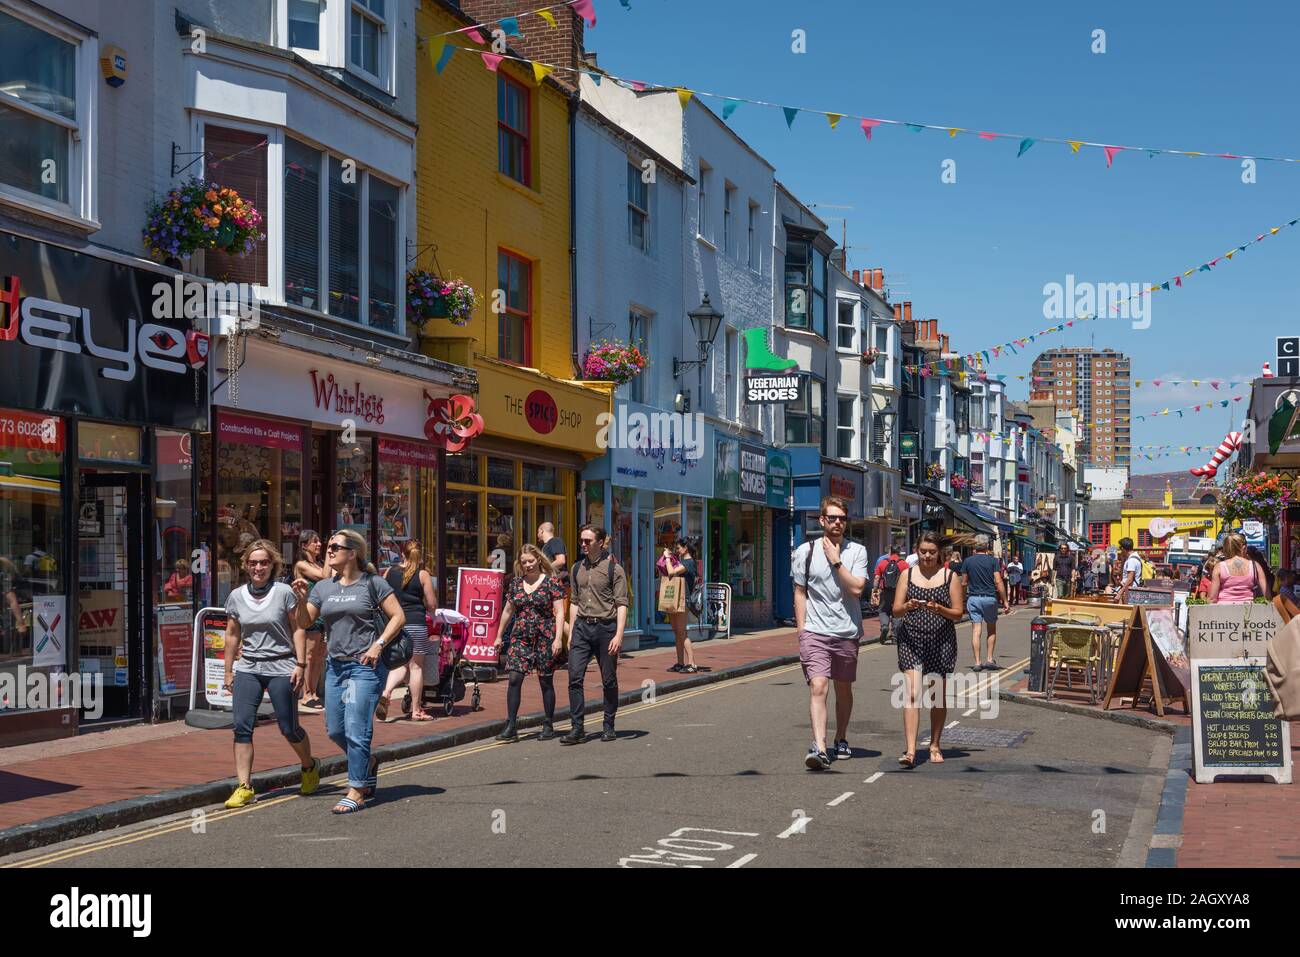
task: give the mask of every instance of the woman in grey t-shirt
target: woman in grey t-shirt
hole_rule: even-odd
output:
[[[333,808],[335,814],[351,813],[361,808],[377,787],[378,762],[370,755],[375,712],[389,671],[382,658],[383,649],[401,630],[407,619],[389,583],[366,571],[366,539],[358,532],[347,529],[332,534],[327,549],[327,565],[335,575],[311,585],[306,579],[296,578],[292,587],[297,597],[297,625],[305,630],[318,616],[324,619],[328,660],[326,667],[326,723],[328,736],[347,754],[349,792]]]
[[[308,736],[297,720],[296,697],[304,677],[305,632],[296,625],[295,610],[298,603],[292,589],[279,581],[283,560],[270,541],[254,540],[244,552],[243,566],[249,582],[231,592],[226,601],[227,622],[224,651],[225,687],[231,692],[234,718],[234,752],[238,785],[225,805],[231,808],[243,807],[255,799],[251,778],[254,753],[252,739],[259,704],[265,692],[270,696],[281,732],[301,760],[302,773],[301,794],[312,794],[319,786],[319,762],[312,756]]]

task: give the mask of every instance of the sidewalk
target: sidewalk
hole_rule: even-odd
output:
[[[214,802],[212,791],[233,788],[231,731],[199,730],[178,721],[85,734],[69,739],[0,750],[0,854]],[[676,660],[673,647],[652,647],[620,657],[619,687],[625,697],[639,698],[645,681],[655,681],[655,694],[662,695],[752,671],[798,661],[793,629],[773,628],[694,644],[699,675],[680,675],[664,670]],[[481,711],[469,712],[469,694],[452,715],[421,724],[404,719],[375,727],[375,746],[388,760],[457,745],[496,734],[504,720],[506,682],[482,683]],[[274,777],[258,779],[258,790],[263,792],[262,779],[281,785],[297,775],[297,760],[271,719],[258,723],[254,773],[284,768],[283,783]],[[343,757],[325,735],[323,715],[300,715],[327,775],[343,770]],[[597,668],[588,669],[585,687],[589,730],[599,727],[602,696]],[[524,683],[520,717],[540,714],[542,705],[537,682],[531,675]],[[557,722],[568,715],[567,682],[557,675]],[[866,621],[866,641],[879,635],[875,620]],[[58,829],[29,826],[58,816]],[[395,699],[393,713],[400,713],[400,702]]]
[[[1152,710],[1115,705],[1108,711],[1089,703],[1087,692],[1065,690],[1061,681],[1050,705],[1064,704],[1072,713],[1087,713],[1115,720],[1138,719],[1149,726],[1164,726],[1176,735],[1147,866],[1202,867],[1300,867],[1300,780],[1289,785],[1224,781],[1198,785],[1193,778],[1191,752],[1191,720],[1178,704],[1161,718]],[[1292,767],[1300,772],[1300,722],[1291,722]],[[1010,686],[1011,698],[1043,700],[1041,694],[1027,692],[1027,677]]]

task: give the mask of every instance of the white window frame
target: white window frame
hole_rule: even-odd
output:
[[[864,458],[860,453],[861,434],[858,425],[860,415],[861,397],[856,393],[836,391],[835,450],[835,458],[845,461],[855,461]],[[848,456],[840,456],[840,434],[845,431],[849,432],[852,437]],[[847,424],[841,421],[839,402],[848,400],[852,405],[852,410]]]
[[[75,225],[98,229],[98,192],[96,188],[99,72],[97,37],[76,29],[65,21],[47,15],[37,8],[4,3],[0,8],[5,13],[74,46],[75,50],[75,77],[76,119],[73,121],[0,92],[6,106],[39,119],[61,126],[69,131],[67,203],[50,200],[38,195],[0,182],[0,201]]]
[[[860,342],[859,317],[860,301],[835,297],[835,317],[834,340],[835,348],[838,353],[860,355],[858,347]],[[852,329],[852,340],[849,346],[840,346],[840,329],[847,327]],[[850,318],[848,324],[840,323],[841,308],[844,304],[849,306]]]
[[[724,328],[724,386],[722,396],[724,405],[723,418],[733,421],[738,421],[740,417],[740,342],[738,328],[726,324]]]
[[[398,0],[385,0],[383,17],[376,14],[361,0],[333,0],[336,6],[342,8],[342,22],[341,26],[343,41],[342,59],[345,69],[391,94],[395,95],[393,80],[395,73],[395,44],[391,21],[393,17],[393,6]],[[351,61],[350,55],[351,45],[351,15],[354,11],[379,26],[380,46],[378,56],[380,74],[373,74]]]
[[[739,190],[729,182],[724,182],[724,203],[722,251],[728,255],[732,253],[735,239],[733,225],[733,200]]]
[[[713,171],[706,161],[701,158],[698,162],[697,207],[697,237],[713,243],[708,231],[709,228],[707,198],[710,177]]]
[[[650,233],[651,215],[650,211],[652,183],[645,182],[642,178],[641,167],[629,158],[627,167],[629,176],[635,176],[645,188],[645,208],[636,205],[628,198],[627,203],[629,213],[628,228],[628,241],[631,246],[646,254],[650,253]],[[631,228],[631,219],[633,211],[641,214],[643,218],[642,242],[639,248],[634,241]]]
[[[343,43],[346,25],[341,23],[339,17],[332,12],[343,5],[334,0],[321,0],[320,35],[321,39],[320,50],[289,46],[289,24],[288,9],[290,0],[276,0],[274,13],[276,20],[276,45],[283,49],[288,49],[312,63],[324,66],[342,66],[345,57],[339,55],[339,50],[346,54]]]
[[[760,204],[748,200],[748,219],[747,228],[748,232],[747,263],[752,271],[761,273],[761,259],[757,233],[757,223],[761,210]]]
[[[652,349],[654,312],[634,304],[630,304],[628,312],[629,331],[628,336],[628,345],[639,345],[646,358],[646,367],[628,383],[625,390],[628,400],[654,406],[657,398],[654,387]],[[638,337],[636,326],[639,322],[643,334]],[[634,396],[634,387],[639,394]]]
[[[210,125],[262,134],[267,137],[267,209],[261,210],[267,238],[267,285],[255,287],[258,298],[268,303],[327,318],[331,321],[366,330],[376,335],[406,337],[404,260],[407,226],[406,185],[358,164],[360,234],[359,238],[359,319],[353,320],[321,309],[286,303],[284,296],[284,198],[283,179],[286,135],[321,155],[321,176],[318,200],[318,222],[320,226],[320,247],[318,251],[318,270],[321,287],[320,303],[327,303],[329,229],[329,160],[350,158],[296,132],[217,115],[195,114],[191,134],[193,148],[199,156],[205,148],[205,129]],[[369,286],[369,189],[371,175],[398,189],[396,246],[397,254],[395,285],[397,326],[393,331],[370,326],[368,310]],[[199,260],[196,266],[200,271],[204,264]]]

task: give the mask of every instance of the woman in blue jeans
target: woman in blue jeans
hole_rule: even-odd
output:
[[[349,791],[332,810],[338,815],[358,811],[376,791],[378,762],[370,755],[374,715],[389,672],[382,659],[383,648],[402,630],[406,617],[392,588],[382,578],[367,571],[366,542],[361,534],[347,528],[332,535],[326,550],[327,566],[334,574],[312,586],[306,579],[295,579],[293,588],[297,598],[297,625],[304,630],[319,616],[324,619],[328,660],[326,667],[326,721],[328,737],[347,754]],[[381,626],[378,616],[380,609],[389,620]]]

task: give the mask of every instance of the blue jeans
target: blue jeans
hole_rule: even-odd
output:
[[[356,661],[332,658],[327,661],[325,680],[326,728],[329,737],[348,757],[348,786],[359,789],[374,785],[373,780],[368,780],[374,714],[387,679],[388,670],[381,659],[373,668]]]

